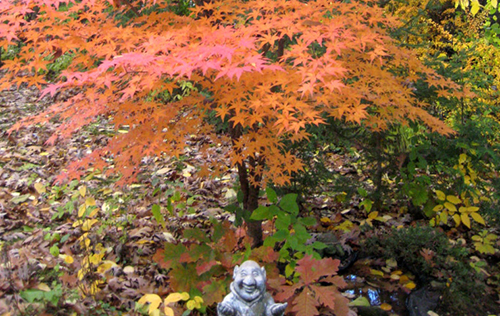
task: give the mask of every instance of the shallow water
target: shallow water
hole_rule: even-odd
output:
[[[369,282],[364,278],[359,277],[354,274],[350,274],[343,277],[348,284],[344,292],[353,297],[351,300],[363,296],[367,298],[371,306],[379,306],[386,303],[392,306],[392,310],[388,314],[403,316],[409,316],[405,303],[408,295],[401,290],[391,291],[385,290],[374,282]]]

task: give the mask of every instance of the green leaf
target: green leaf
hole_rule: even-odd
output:
[[[266,188],[266,193],[268,200],[272,203],[276,203],[277,201],[277,195],[275,191],[271,188],[267,187],[269,188]]]
[[[312,243],[312,247],[317,250],[319,250],[327,248],[328,246],[321,242],[316,241]]]
[[[278,215],[279,212],[281,211],[279,207],[275,205],[270,205],[269,207],[270,217],[268,218],[271,218]]]
[[[296,203],[297,195],[298,194],[286,194],[281,200],[279,204],[280,207],[287,212],[291,214],[296,215],[298,214],[299,210],[298,204]]]
[[[176,202],[181,200],[181,195],[179,191],[175,191],[172,197],[172,201]]]
[[[161,209],[159,205],[158,204],[154,204],[152,207],[152,213],[156,221],[160,224],[161,224],[164,229],[165,229],[166,225],[163,215],[161,213]]]
[[[251,220],[263,220],[270,219],[270,216],[269,207],[263,206],[262,205],[255,209],[250,217]]]
[[[53,245],[49,250],[51,254],[55,257],[58,257],[59,255],[59,247],[57,245]]]
[[[15,204],[19,204],[24,202],[28,200],[30,196],[29,194],[27,194],[23,195],[15,196],[15,197],[11,199],[11,202]]]
[[[267,237],[266,237],[263,243],[263,246],[268,247],[274,247],[274,246],[277,241],[273,236],[269,236]]]
[[[368,307],[371,306],[370,303],[366,297],[361,296],[359,297],[353,301],[349,303],[349,306],[364,306]]]
[[[285,271],[285,275],[286,277],[290,277],[295,271],[294,267],[290,264],[288,264],[287,266],[286,264]]]
[[[20,293],[21,297],[30,303],[32,303],[36,300],[38,301],[43,299],[45,295],[44,296],[45,292],[42,291],[37,289],[30,289],[23,291]]]
[[[299,242],[304,243],[309,239],[311,238],[311,236],[303,225],[299,223],[296,224],[292,226],[295,232],[295,237],[296,235],[299,240]]]
[[[237,199],[238,203],[243,203],[244,194],[243,193],[240,189],[237,193]]]
[[[426,188],[425,188],[421,186],[417,186],[411,191],[412,202],[414,206],[420,206],[427,202],[428,198],[428,194]]]
[[[367,192],[364,188],[360,187],[358,187],[357,190],[359,194],[363,197],[367,197],[368,193]]]
[[[316,223],[316,219],[312,217],[302,217],[304,218],[299,218],[298,221],[305,226],[314,226]]]
[[[279,242],[285,240],[288,236],[289,238],[289,231],[287,230],[279,230],[272,236],[273,238],[273,239]]]
[[[205,232],[204,232],[198,228],[191,228],[193,229],[188,229],[184,230],[183,237],[189,240],[189,239],[193,239],[204,243],[208,243],[211,241],[210,240]]]
[[[359,205],[364,207],[366,211],[367,212],[369,213],[370,212],[372,208],[373,202],[371,199],[367,199],[363,200],[360,204],[359,202]]]
[[[224,228],[220,222],[216,221],[214,221],[214,227],[212,235],[212,240],[216,243],[225,235],[225,231]]]
[[[290,215],[282,211],[280,211],[275,222],[276,229],[279,230],[288,230],[290,223],[291,225],[291,220]]]
[[[234,225],[238,227],[242,225],[243,224],[243,220],[247,221],[250,220],[249,215],[250,214],[240,207],[237,207],[235,210],[235,220]]]
[[[286,242],[290,247],[291,249],[296,250],[297,250],[299,243],[299,238],[298,240],[297,235],[291,235],[287,238]]]
[[[173,210],[174,212],[174,209],[172,204],[172,200],[173,199],[169,198],[167,200],[167,209],[171,215],[174,215]]]

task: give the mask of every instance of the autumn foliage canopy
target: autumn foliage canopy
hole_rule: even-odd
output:
[[[233,165],[244,165],[251,173],[250,181],[254,184],[269,180],[278,185],[286,183],[292,174],[304,167],[300,159],[284,147],[283,142],[307,139],[306,126],[323,124],[326,117],[361,124],[375,131],[385,129],[392,124],[416,120],[424,122],[430,129],[443,134],[453,132],[447,126],[426,112],[426,104],[419,103],[414,96],[412,83],[423,79],[443,93],[453,85],[421,63],[413,52],[397,46],[388,33],[400,23],[371,2],[261,0],[257,1],[215,1],[194,6],[187,17],[170,12],[171,1],[115,1],[111,3],[99,0],[5,0],[0,3],[0,47],[7,50],[10,45],[18,45],[22,49],[16,58],[4,61],[3,67],[9,71],[1,80],[0,89],[25,83],[43,88],[43,95],[55,96],[65,91],[68,97],[60,98],[42,113],[17,123],[10,131],[56,118],[63,123],[47,143],[67,138],[75,131],[99,118],[110,119],[116,127],[129,126],[130,132],[114,137],[105,148],[96,149],[87,157],[70,165],[66,176],[75,177],[88,165],[104,170],[110,162],[120,169],[123,182],[132,181],[139,171],[141,158],[154,155],[178,156],[183,153],[186,137],[197,134],[220,143],[222,138],[206,120],[208,114],[231,124],[233,149],[230,160]],[[70,56],[69,66],[48,84],[48,67],[62,56]],[[216,163],[200,167],[200,175],[215,173],[227,166]],[[178,95],[188,82],[192,88],[181,98],[163,98],[159,95]],[[207,141],[206,152],[212,150]]]

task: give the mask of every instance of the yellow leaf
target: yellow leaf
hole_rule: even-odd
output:
[[[498,236],[494,234],[488,234],[484,239],[488,241],[492,241],[496,239],[497,239]]]
[[[192,310],[198,307],[196,306],[200,304],[199,303],[197,304],[194,300],[190,300],[186,303],[186,307],[190,310]]]
[[[445,223],[446,225],[448,221],[448,213],[445,211],[444,211],[440,214],[440,218],[441,222]]]
[[[435,227],[436,223],[436,218],[432,218],[429,223],[430,223],[431,228],[432,227]]]
[[[90,217],[94,217],[98,212],[99,210],[98,208],[94,208],[88,216]]]
[[[204,302],[203,298],[199,296],[195,296],[194,299],[195,301],[201,304]]]
[[[469,185],[471,182],[470,176],[466,175],[464,178],[464,183],[467,185]]]
[[[79,280],[80,280],[84,279],[82,278],[85,277],[86,274],[84,270],[80,269],[79,271],[78,269],[77,276]]]
[[[85,202],[85,204],[87,207],[90,206],[95,206],[96,204],[96,202],[94,198],[92,197],[88,197]]]
[[[461,221],[460,219],[460,215],[459,214],[455,214],[454,213],[453,218],[456,224],[456,228],[457,227],[459,226]]]
[[[457,212],[456,206],[455,205],[448,202],[445,202],[444,205],[444,207],[450,211],[451,213],[452,214]]]
[[[45,283],[41,283],[37,285],[37,288],[42,291],[46,292],[50,292],[51,291],[50,287],[46,284]]]
[[[78,190],[81,196],[84,197],[85,197],[86,193],[86,186],[82,185],[84,186],[80,186]]]
[[[496,0],[491,0],[491,2],[490,2],[492,6],[492,7],[496,9],[498,5],[498,1]]]
[[[38,182],[34,184],[34,187],[36,191],[40,194],[46,193],[46,189],[44,185],[41,183]]]
[[[462,223],[470,229],[471,228],[470,225],[470,220],[468,214],[464,213],[462,213],[460,217],[462,221]]]
[[[393,268],[397,267],[397,261],[393,258],[388,259],[386,261],[386,265],[389,267]]]
[[[403,274],[400,278],[399,282],[400,284],[407,283],[409,280],[408,276],[404,275]]]
[[[436,194],[439,200],[443,201],[447,198],[446,197],[445,193],[439,190],[438,191],[437,189]]]
[[[441,204],[437,205],[433,208],[434,213],[435,212],[438,212],[442,210],[443,209],[443,205]]]
[[[370,273],[373,275],[384,276],[384,273],[382,271],[373,269],[370,269]]]
[[[380,305],[380,308],[385,311],[389,311],[392,310],[392,306],[390,304],[384,303]]]
[[[477,14],[479,10],[480,6],[479,2],[477,1],[479,0],[473,0],[471,4],[471,12],[473,16]]]
[[[98,287],[104,283],[104,281],[100,280],[95,280],[91,285],[90,290],[90,294],[92,295],[100,291],[100,287]]]
[[[90,220],[85,220],[85,221],[82,226],[82,230],[85,231],[89,231],[96,222],[98,222],[98,220],[96,219],[88,219]]]
[[[483,238],[477,235],[475,235],[471,237],[471,239],[478,242],[482,242],[483,240]]]
[[[392,273],[394,274],[391,274],[390,278],[393,280],[399,280],[400,278],[400,276],[396,274]]]
[[[461,164],[465,162],[467,158],[467,155],[465,154],[460,154],[459,159],[459,163]]]
[[[411,290],[415,288],[416,286],[417,285],[413,282],[411,281],[404,285],[405,287]]]
[[[164,312],[166,316],[174,316],[174,312],[173,309],[167,306],[164,307]]]
[[[327,217],[323,217],[319,220],[323,223],[331,223],[331,220]]]
[[[468,208],[467,206],[467,211],[470,212],[477,212],[479,209],[479,207],[473,206],[469,206]]]
[[[149,309],[148,311],[150,315],[156,310],[157,310],[162,301],[161,297],[156,294],[145,294],[138,302],[138,303],[143,304],[149,303],[150,304]]]
[[[483,225],[485,225],[484,219],[481,216],[481,215],[475,212],[474,212],[470,214],[473,219],[477,222]]]
[[[103,273],[107,271],[113,267],[118,265],[115,262],[108,260],[104,261],[103,262],[97,269],[98,274],[99,273]]]
[[[78,212],[78,217],[83,217],[83,216],[85,213],[86,209],[86,205],[84,204],[80,206]]]
[[[160,316],[160,310],[158,309],[153,310],[152,313],[151,311],[149,315],[152,316]]]
[[[374,211],[376,212],[370,212],[372,213],[368,214],[368,218],[371,219],[375,219],[378,215],[378,211]]]
[[[64,262],[68,264],[72,264],[74,262],[74,258],[70,255],[59,255],[60,258],[64,260]]]
[[[168,295],[164,302],[166,306],[167,304],[174,302],[179,302],[177,301],[183,300],[185,301],[189,299],[189,295],[187,292],[179,293],[175,292],[177,293],[172,293]]]
[[[449,195],[445,198],[450,202],[454,204],[454,205],[459,204],[462,202],[460,198],[456,196],[450,195]]]

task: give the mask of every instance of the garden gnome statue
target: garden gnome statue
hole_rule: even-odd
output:
[[[266,290],[266,272],[264,268],[259,266],[255,261],[247,260],[240,266],[236,266],[233,275],[233,281],[230,285],[230,292],[217,307],[217,316],[283,316],[287,303],[282,304],[274,302],[273,298]]]

